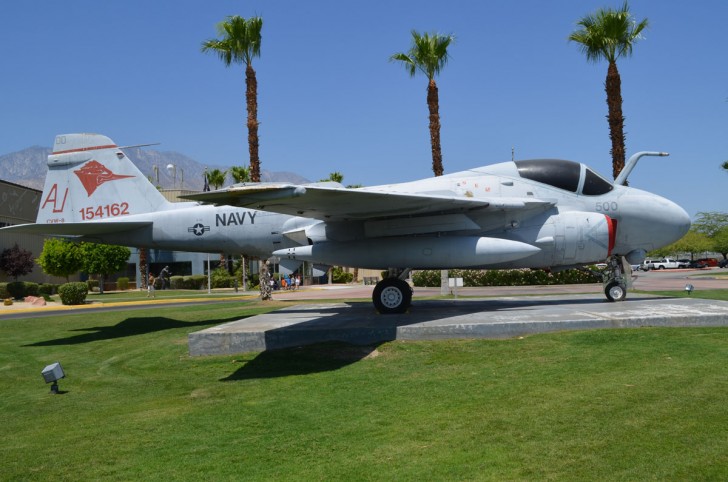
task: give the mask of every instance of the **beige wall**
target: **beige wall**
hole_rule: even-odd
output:
[[[0,227],[35,222],[41,199],[41,191],[10,183],[0,180]],[[0,252],[6,249],[12,248],[15,243],[23,249],[30,250],[35,259],[42,253],[44,237],[35,235],[7,233],[0,231]],[[36,263],[33,272],[18,279],[22,281],[30,281],[40,283],[66,283],[65,278],[59,278],[46,275]],[[4,272],[0,271],[0,282],[13,281]],[[74,279],[78,279],[77,275]]]

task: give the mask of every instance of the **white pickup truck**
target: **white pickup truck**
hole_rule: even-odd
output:
[[[643,264],[643,269],[646,271],[652,269],[656,270],[663,269],[671,269],[680,268],[684,267],[684,263],[670,258],[662,258],[660,259],[646,260]]]

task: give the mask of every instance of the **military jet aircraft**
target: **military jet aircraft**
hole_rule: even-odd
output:
[[[405,280],[412,269],[478,268],[494,269],[517,268],[567,269],[607,261],[603,287],[608,300],[625,300],[631,264],[639,264],[650,251],[679,240],[690,228],[690,218],[682,208],[661,196],[623,185],[641,157],[667,154],[643,151],[632,156],[618,178],[612,183],[582,163],[553,159],[510,161],[413,182],[352,189],[336,185],[297,185],[286,183],[248,183],[188,196],[191,200],[214,205],[167,203],[110,138],[94,134],[74,134],[57,137],[54,152],[48,157],[49,171],[36,224],[6,228],[48,234],[83,235],[81,239],[108,243],[192,251],[237,252],[264,257],[272,254],[281,258],[281,264],[308,261],[324,264],[388,270],[389,276],[378,283],[373,292],[373,304],[382,313],[402,313],[411,305],[412,289]]]

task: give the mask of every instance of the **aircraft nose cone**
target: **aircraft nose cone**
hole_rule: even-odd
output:
[[[689,215],[683,208],[676,204],[672,203],[674,212],[672,215],[676,228],[681,234],[676,240],[682,238],[689,230],[691,226],[691,220]]]
[[[620,207],[623,215],[620,220],[620,226],[617,230],[619,249],[627,252],[637,249],[642,249],[648,252],[652,250],[667,246],[679,240],[689,231],[691,224],[689,215],[682,207],[667,199],[657,195],[631,188],[627,195],[621,198]]]
[[[647,230],[653,238],[655,245],[666,246],[675,242],[682,238],[689,230],[691,226],[691,221],[687,212],[680,206],[673,202],[657,196],[655,200],[657,204],[655,211],[658,217],[654,225]]]

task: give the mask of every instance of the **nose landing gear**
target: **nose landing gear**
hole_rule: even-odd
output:
[[[604,292],[607,299],[611,302],[617,302],[622,301],[626,298],[628,285],[631,278],[631,267],[623,257],[615,256],[610,256],[607,261],[607,267],[602,274],[603,280]]]

